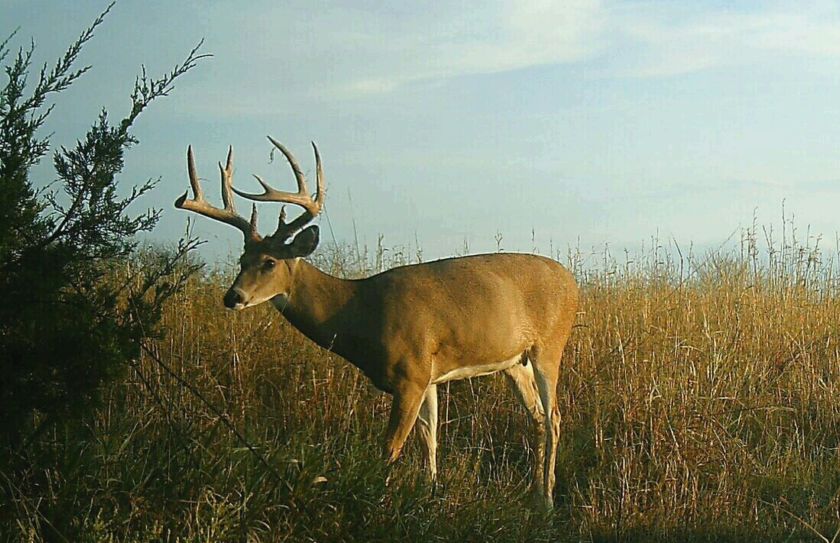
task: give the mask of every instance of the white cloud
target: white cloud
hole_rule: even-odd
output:
[[[528,2],[502,3],[481,10],[462,5],[452,5],[443,16],[445,22],[431,22],[423,18],[409,27],[396,25],[393,30],[386,20],[378,25],[377,36],[368,36],[358,63],[354,63],[347,82],[334,90],[364,93],[389,92],[403,85],[414,82],[446,79],[471,75],[496,73],[555,63],[578,61],[592,56],[600,46],[601,6],[596,0],[578,0],[561,3],[537,0]]]
[[[671,2],[604,3],[600,0],[531,0],[519,2],[400,4],[386,5],[362,1],[347,5],[333,4],[255,2],[236,12],[226,3],[206,4],[197,26],[208,38],[206,49],[215,53],[212,70],[197,74],[212,101],[181,104],[181,111],[238,117],[297,111],[302,107],[358,99],[374,99],[418,83],[437,84],[459,77],[506,72],[544,65],[575,63],[585,65],[590,75],[605,77],[668,77],[721,67],[776,62],[783,56],[840,58],[840,12],[832,5],[813,4],[775,5],[740,11],[725,7],[705,8],[703,4]]]
[[[216,51],[216,70],[225,74],[228,81],[242,81],[245,88],[218,89],[219,93],[232,95],[225,102],[233,105],[239,101],[234,93],[245,93],[262,98],[248,101],[264,107],[272,92],[282,91],[285,100],[295,95],[328,99],[360,97],[390,92],[413,82],[429,82],[470,75],[496,73],[552,63],[577,61],[590,57],[597,52],[601,44],[602,7],[599,0],[570,0],[563,2],[531,0],[522,2],[462,3],[437,3],[422,7],[415,4],[388,8],[378,4],[329,5],[316,7],[310,2],[279,5],[275,3],[249,4],[249,9],[232,13],[229,5],[213,4],[202,20],[204,33],[208,36],[207,48]]]
[[[755,40],[755,46],[769,50],[793,52],[826,57],[840,57],[840,14],[837,9],[821,9],[803,13],[774,14],[765,18],[761,31],[756,33]]]
[[[790,6],[764,5],[761,10],[744,11],[722,8],[704,11],[646,3],[614,6],[610,17],[613,39],[606,57],[615,57],[608,63],[610,75],[641,77],[673,76],[723,66],[741,65],[759,62],[774,63],[782,56],[795,55],[805,58],[822,57],[840,58],[840,11],[832,5],[798,3]]]

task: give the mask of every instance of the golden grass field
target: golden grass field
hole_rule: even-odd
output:
[[[380,441],[390,403],[353,366],[308,342],[268,305],[239,313],[225,312],[220,301],[231,275],[221,270],[196,279],[166,308],[164,337],[107,393],[102,410],[88,425],[89,439],[65,453],[79,481],[55,481],[53,515],[76,515],[68,521],[85,526],[93,541],[815,541],[837,541],[840,516],[840,301],[833,254],[788,232],[780,243],[752,228],[728,249],[695,256],[656,244],[635,257],[571,253],[560,259],[576,273],[583,294],[578,323],[566,350],[558,396],[562,418],[555,511],[549,514],[533,511],[526,498],[530,465],[526,418],[501,376],[452,383],[440,392],[440,483],[433,493],[423,477],[421,454],[413,435],[386,488]],[[370,266],[348,249],[319,256],[322,266],[338,274],[359,274],[390,265],[381,252]],[[22,501],[20,534],[56,517],[28,517]],[[241,441],[224,422],[229,422],[248,442]]]

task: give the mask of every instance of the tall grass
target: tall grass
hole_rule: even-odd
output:
[[[166,336],[154,343],[125,379],[108,390],[105,407],[69,440],[56,435],[47,446],[60,448],[62,461],[41,475],[42,485],[12,493],[16,522],[5,527],[8,539],[61,540],[59,533],[83,533],[91,541],[389,541],[393,540],[524,541],[809,541],[835,538],[840,522],[840,308],[834,250],[824,254],[817,240],[786,225],[781,233],[750,227],[732,247],[698,256],[672,243],[664,248],[656,240],[639,256],[615,258],[606,251],[595,256],[574,251],[563,258],[580,280],[583,298],[578,324],[566,351],[558,394],[562,423],[555,511],[549,515],[532,511],[526,498],[532,454],[526,445],[527,421],[501,377],[490,377],[452,383],[441,393],[440,484],[433,492],[424,482],[420,452],[414,438],[386,484],[380,444],[389,404],[351,365],[309,343],[269,306],[234,314],[223,310],[220,301],[231,275],[221,270],[197,279],[166,309]],[[404,251],[386,252],[381,246],[370,255],[343,249],[321,255],[319,264],[337,274],[356,275],[418,258]]]

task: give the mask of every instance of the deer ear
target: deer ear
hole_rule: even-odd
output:
[[[312,225],[299,232],[288,246],[293,257],[305,257],[311,254],[317,246],[319,241],[319,227],[316,225]]]

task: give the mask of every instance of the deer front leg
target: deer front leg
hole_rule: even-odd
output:
[[[388,463],[392,464],[399,456],[407,438],[417,418],[427,387],[426,383],[419,385],[412,381],[405,380],[398,384],[395,388],[388,427],[386,432],[385,447],[385,455]]]

